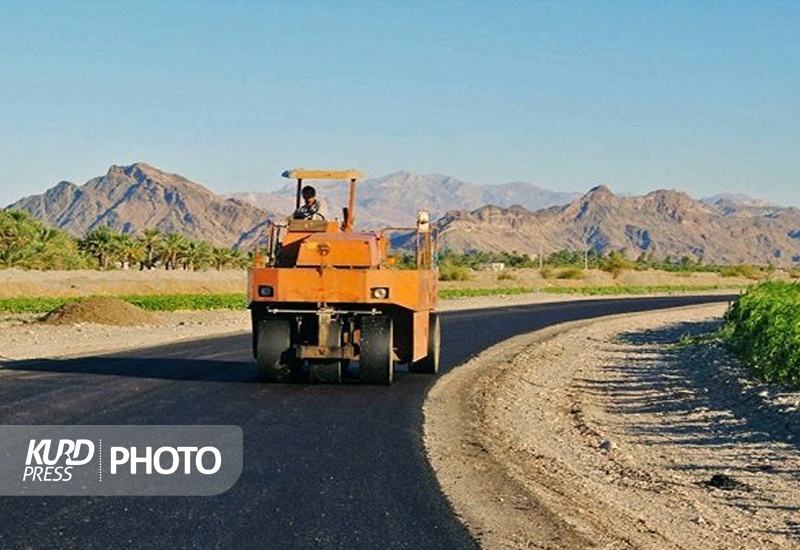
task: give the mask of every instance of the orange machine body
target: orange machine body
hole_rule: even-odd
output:
[[[430,233],[419,225],[406,229],[417,234],[417,269],[401,269],[394,266],[388,254],[389,238],[384,232],[355,232],[352,228],[352,216],[354,183],[351,179],[350,211],[345,213],[345,223],[322,220],[290,220],[284,224],[272,224],[266,255],[257,255],[248,277],[248,297],[253,317],[255,347],[257,326],[261,320],[277,316],[290,319],[292,327],[292,344],[288,352],[294,360],[305,361],[359,359],[360,318],[367,316],[388,316],[393,320],[393,360],[405,363],[419,362],[430,354],[431,316],[437,305],[438,272],[434,264]],[[424,242],[423,250],[419,250],[419,242]],[[314,175],[330,173],[315,171]]]

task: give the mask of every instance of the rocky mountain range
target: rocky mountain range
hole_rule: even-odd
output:
[[[399,172],[379,178],[366,179],[358,183],[356,198],[356,228],[377,228],[386,226],[401,227],[412,225],[418,210],[428,210],[434,220],[443,216],[447,211],[457,209],[472,210],[488,204],[506,207],[517,204],[531,210],[567,204],[580,195],[576,193],[548,191],[528,182],[514,182],[496,185],[481,185],[438,174],[421,175],[409,172]],[[229,196],[268,210],[290,212],[295,206],[296,183],[292,182],[273,193],[237,193]],[[347,204],[348,188],[340,182],[322,180],[313,183],[330,217],[341,219],[341,208]]]
[[[617,249],[632,259],[643,253],[653,253],[655,257],[680,259],[685,256],[708,263],[725,264],[751,263],[785,265],[800,262],[800,210],[766,205],[759,202],[738,202],[729,198],[708,202],[696,201],[681,191],[659,190],[637,197],[618,197],[607,186],[598,186],[568,205],[533,212],[519,206],[508,208],[487,206],[471,211],[452,211],[439,221],[441,246],[459,250],[512,250],[533,255],[549,253],[564,249],[581,250],[587,247],[602,253]]]
[[[583,195],[548,191],[524,182],[495,185],[478,185],[442,175],[402,172],[364,181],[358,187],[356,213],[357,228],[408,227],[419,209],[429,210],[438,222],[441,246],[461,250],[515,251],[533,255],[571,248],[579,251],[588,246],[602,253],[619,249],[632,258],[642,253],[652,253],[657,257],[692,257],[710,263],[774,263],[780,265],[800,263],[800,211],[738,196],[722,195],[698,201],[681,192],[660,189],[643,196],[618,196],[602,185]],[[143,163],[111,167],[106,174],[80,185],[64,181],[40,195],[23,198],[8,207],[27,211],[39,220],[79,236],[103,224],[130,234],[150,226],[225,246],[248,247],[262,239],[267,219],[285,217],[294,207],[295,188],[292,181],[275,193],[249,193],[223,197],[181,176],[165,172]],[[339,182],[314,182],[333,219],[346,202],[346,186]]]
[[[179,232],[190,238],[206,240],[218,246],[229,246],[240,242],[243,234],[247,234],[264,221],[268,213],[245,202],[217,195],[204,187],[181,176],[164,172],[144,163],[138,163],[128,166],[111,166],[105,175],[93,179],[80,186],[64,180],[43,194],[23,198],[7,208],[25,210],[44,223],[63,229],[74,236],[80,236],[97,227],[104,225],[126,233],[135,233],[145,228],[157,228],[166,233]]]
[[[179,175],[165,172],[144,163],[138,163],[128,166],[112,166],[105,175],[93,179],[80,186],[64,180],[43,194],[24,198],[7,207],[27,211],[40,220],[79,237],[102,224],[127,233],[135,233],[146,227],[156,227],[165,232],[180,232],[191,238],[207,240],[217,245],[248,247],[262,238],[266,220],[289,215],[295,208],[296,183],[291,181],[274,193],[252,192],[221,196]],[[532,209],[569,202],[578,194],[547,191],[525,181],[496,185],[479,185],[440,175],[419,175],[408,172],[399,172],[382,178],[364,180],[358,184],[356,208],[356,227],[362,229],[412,226],[418,210],[427,209],[436,220],[450,209],[473,209],[488,203],[506,206],[519,202]],[[341,219],[341,208],[347,204],[348,187],[341,182],[321,180],[314,183],[330,219]]]

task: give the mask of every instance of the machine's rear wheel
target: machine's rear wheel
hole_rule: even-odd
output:
[[[388,385],[392,383],[393,377],[393,325],[391,317],[383,315],[363,316],[361,320],[360,367],[363,381],[368,384],[377,384]]]
[[[290,380],[292,374],[288,356],[291,348],[290,322],[285,319],[260,319],[255,328],[255,345],[258,380],[262,382],[285,382]]]
[[[429,319],[428,343],[427,350],[427,356],[409,365],[409,371],[414,373],[435,374],[439,373],[440,353],[440,325],[438,315],[431,312]]]

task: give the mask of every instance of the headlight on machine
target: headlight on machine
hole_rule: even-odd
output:
[[[259,297],[265,298],[274,297],[274,290],[272,286],[259,285],[258,288],[258,293]]]
[[[385,287],[377,287],[370,290],[372,299],[384,299],[388,298],[389,294],[389,289]]]

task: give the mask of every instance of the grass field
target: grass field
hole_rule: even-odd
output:
[[[206,271],[202,272],[157,270],[151,271],[58,271],[42,272],[8,269],[0,271],[0,311],[15,313],[45,313],[71,300],[94,296],[110,296],[117,297],[147,310],[162,311],[213,309],[240,309],[245,307],[246,272],[240,270]],[[509,269],[498,273],[489,271],[470,272],[466,280],[440,282],[440,295],[442,299],[535,293],[588,295],[631,295],[743,289],[754,281],[744,278],[723,277],[713,273],[671,273],[655,271],[626,272],[616,277],[599,270],[581,271],[580,276],[560,277],[560,271],[551,277],[545,276],[537,269]]]
[[[441,299],[446,299],[538,293],[596,296],[605,295],[620,295],[669,294],[715,290],[723,289],[725,287],[671,286],[660,286],[652,287],[584,287],[576,288],[554,287],[539,289],[520,287],[492,288],[443,289],[438,293]],[[245,309],[247,305],[245,293],[236,293],[218,294],[164,294],[142,295],[123,295],[115,297],[148,311],[208,310],[213,309]],[[32,297],[15,297],[11,298],[0,298],[0,311],[11,313],[45,313],[66,303],[87,298],[85,297],[68,298]]]
[[[208,310],[213,309],[245,309],[247,305],[245,293],[233,294],[177,294],[118,296],[115,297],[148,311]],[[85,297],[71,298],[17,297],[13,298],[0,298],[0,311],[11,313],[45,313],[66,303],[78,300],[85,299]]]

